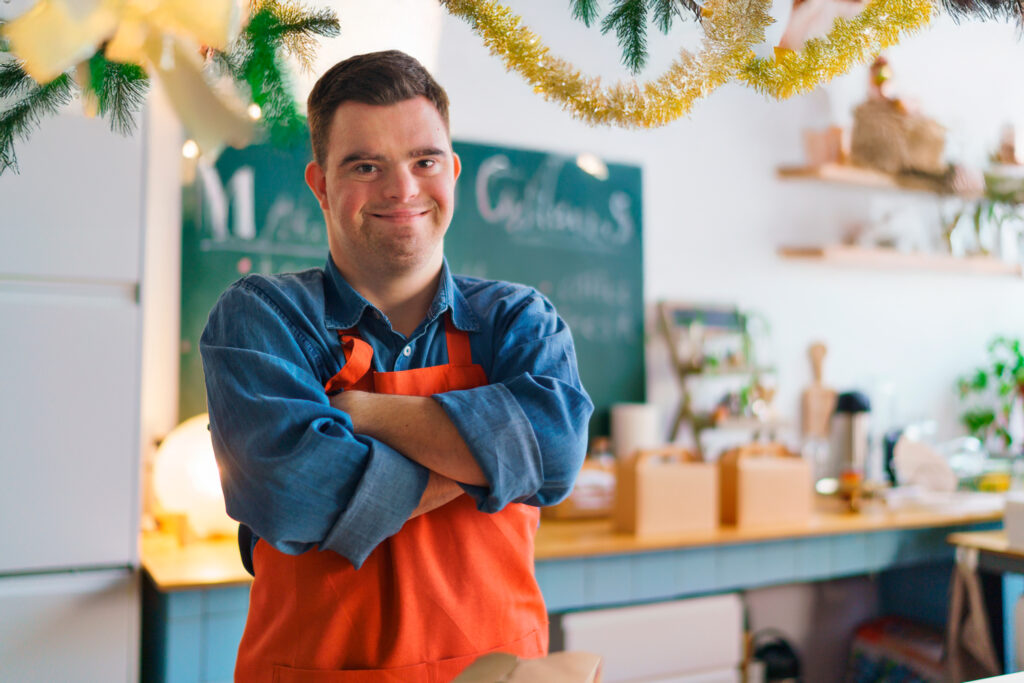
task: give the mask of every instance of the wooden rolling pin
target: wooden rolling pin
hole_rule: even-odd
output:
[[[823,438],[829,437],[831,415],[835,408],[837,397],[837,391],[823,384],[823,361],[828,349],[823,342],[814,342],[809,348],[813,377],[811,385],[804,390],[802,397],[802,425],[804,437]]]

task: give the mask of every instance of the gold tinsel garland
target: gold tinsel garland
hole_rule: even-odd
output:
[[[507,68],[517,72],[533,85],[534,91],[560,104],[573,115],[589,123],[648,128],[664,125],[688,113],[695,102],[735,76],[750,59],[752,46],[763,40],[765,27],[772,21],[767,13],[770,0],[709,0],[704,9],[704,37],[702,50],[694,55],[682,49],[679,57],[662,76],[641,86],[634,82],[620,83],[603,90],[599,79],[584,76],[568,62],[550,55],[549,49],[509,9],[492,0],[440,0],[448,12],[468,21],[493,54],[502,58]]]
[[[932,0],[873,0],[858,15],[850,19],[838,18],[829,34],[823,38],[809,39],[800,52],[778,49],[774,60],[759,58],[752,59],[739,74],[740,79],[760,91],[779,99],[812,90],[815,86],[845,72],[856,63],[862,63],[877,56],[883,49],[897,43],[901,33],[919,30],[929,22],[932,9]]]

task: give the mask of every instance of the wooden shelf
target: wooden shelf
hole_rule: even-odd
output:
[[[711,414],[701,413],[692,416],[692,422],[695,428],[700,429],[741,430],[770,432],[782,429],[787,429],[793,426],[790,421],[780,418],[776,418],[764,420],[751,416],[732,416],[716,421]]]
[[[683,374],[688,375],[710,377],[714,377],[718,376],[722,377],[752,375],[774,374],[775,370],[774,366],[751,366],[746,365],[742,366],[694,367],[683,368]]]
[[[1021,265],[1002,261],[989,257],[969,257],[959,258],[948,255],[898,251],[894,249],[876,248],[868,248],[840,245],[830,245],[815,247],[780,247],[778,251],[783,258],[819,261],[824,263],[849,266],[905,270],[924,270],[1020,277],[1022,273]]]
[[[956,196],[966,199],[978,199],[981,195],[954,193],[944,182],[921,176],[905,174],[892,174],[864,167],[842,164],[826,164],[821,166],[811,167],[780,167],[777,171],[779,178],[827,182],[876,189],[923,192],[941,196]]]

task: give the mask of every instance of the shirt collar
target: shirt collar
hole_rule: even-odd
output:
[[[325,268],[325,307],[324,324],[327,329],[344,330],[356,327],[366,310],[379,311],[347,282],[329,256]],[[464,331],[475,332],[480,330],[480,321],[473,312],[461,291],[456,286],[448,265],[447,259],[444,258],[439,286],[427,314],[427,321],[432,323],[447,310],[451,309],[453,322],[456,328]]]

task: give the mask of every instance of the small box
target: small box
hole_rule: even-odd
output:
[[[614,518],[614,525],[617,531],[643,535],[673,534],[694,531],[708,531],[718,527],[718,470],[713,464],[701,462],[693,452],[678,447],[640,450],[635,457],[618,463]]]
[[[725,452],[719,459],[721,524],[749,526],[807,522],[811,515],[814,496],[810,463],[780,444],[768,443],[755,443]]]
[[[1006,498],[1003,525],[1006,533],[1009,549],[1016,551],[1024,551],[1024,497],[1018,493],[1009,493]]]

